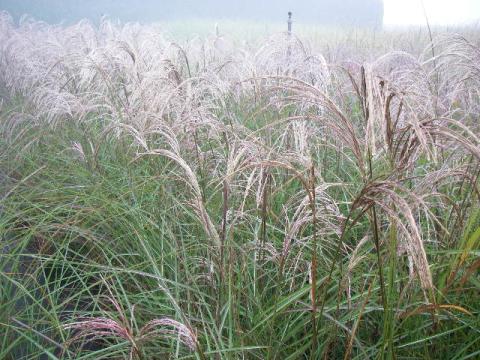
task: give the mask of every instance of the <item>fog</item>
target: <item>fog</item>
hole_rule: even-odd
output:
[[[458,0],[454,1],[448,0],[384,0],[385,5],[384,24],[389,25],[424,25],[428,17],[429,24],[440,25],[460,25],[479,22],[480,16],[480,0]]]
[[[0,9],[9,11],[16,21],[24,14],[28,14],[38,19],[53,23],[65,22],[71,23],[86,17],[92,21],[97,22],[103,14],[113,19],[118,19],[124,22],[131,21],[143,22],[172,21],[195,19],[217,20],[221,19],[242,20],[261,22],[275,22],[284,21],[288,11],[293,11],[296,21],[304,23],[323,25],[349,25],[354,26],[377,27],[382,25],[384,10],[382,0],[265,0],[236,0],[232,1],[218,0],[180,0],[176,1],[154,0],[43,0],[0,0]]]

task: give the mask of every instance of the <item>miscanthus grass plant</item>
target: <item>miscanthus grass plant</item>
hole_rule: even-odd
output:
[[[84,21],[69,27],[47,25],[27,18],[15,26],[7,13],[0,16],[0,241],[0,359],[471,359],[480,357],[479,245],[480,241],[479,181],[480,47],[478,35],[435,35],[422,51],[413,51],[406,37],[386,53],[373,47],[368,55],[358,55],[343,44],[328,58],[294,35],[278,34],[254,45],[235,43],[220,33],[179,43],[169,40],[155,26],[119,25],[104,19],[98,28]]]

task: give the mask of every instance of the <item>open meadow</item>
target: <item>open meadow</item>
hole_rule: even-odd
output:
[[[298,25],[291,34],[282,27],[223,22],[216,28],[197,23],[198,37],[183,24],[157,25],[119,24],[105,18],[96,25],[85,20],[73,25],[50,25],[26,17],[17,25],[7,12],[0,12],[0,359],[196,359],[200,360],[267,359],[433,359],[480,359],[480,27],[367,30],[330,30]]]

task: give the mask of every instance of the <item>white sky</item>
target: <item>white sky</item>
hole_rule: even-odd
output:
[[[430,24],[441,25],[449,25],[476,22],[480,21],[480,0],[423,0]],[[425,25],[425,17],[422,5],[422,0],[384,0],[385,8],[384,23],[387,25]]]

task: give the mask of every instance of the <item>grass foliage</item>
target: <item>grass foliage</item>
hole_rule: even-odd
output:
[[[5,12],[0,17],[0,197],[0,359],[14,359],[470,359],[480,357],[479,247],[480,243],[479,181],[480,43],[473,30],[469,35],[437,34],[421,50],[404,38],[384,35],[361,53],[345,43],[318,48],[290,34],[276,34],[255,44],[238,44],[220,33],[179,43],[166,39],[154,26],[116,25],[105,19],[98,28],[84,21],[69,27],[48,25],[28,19],[16,26]]]

